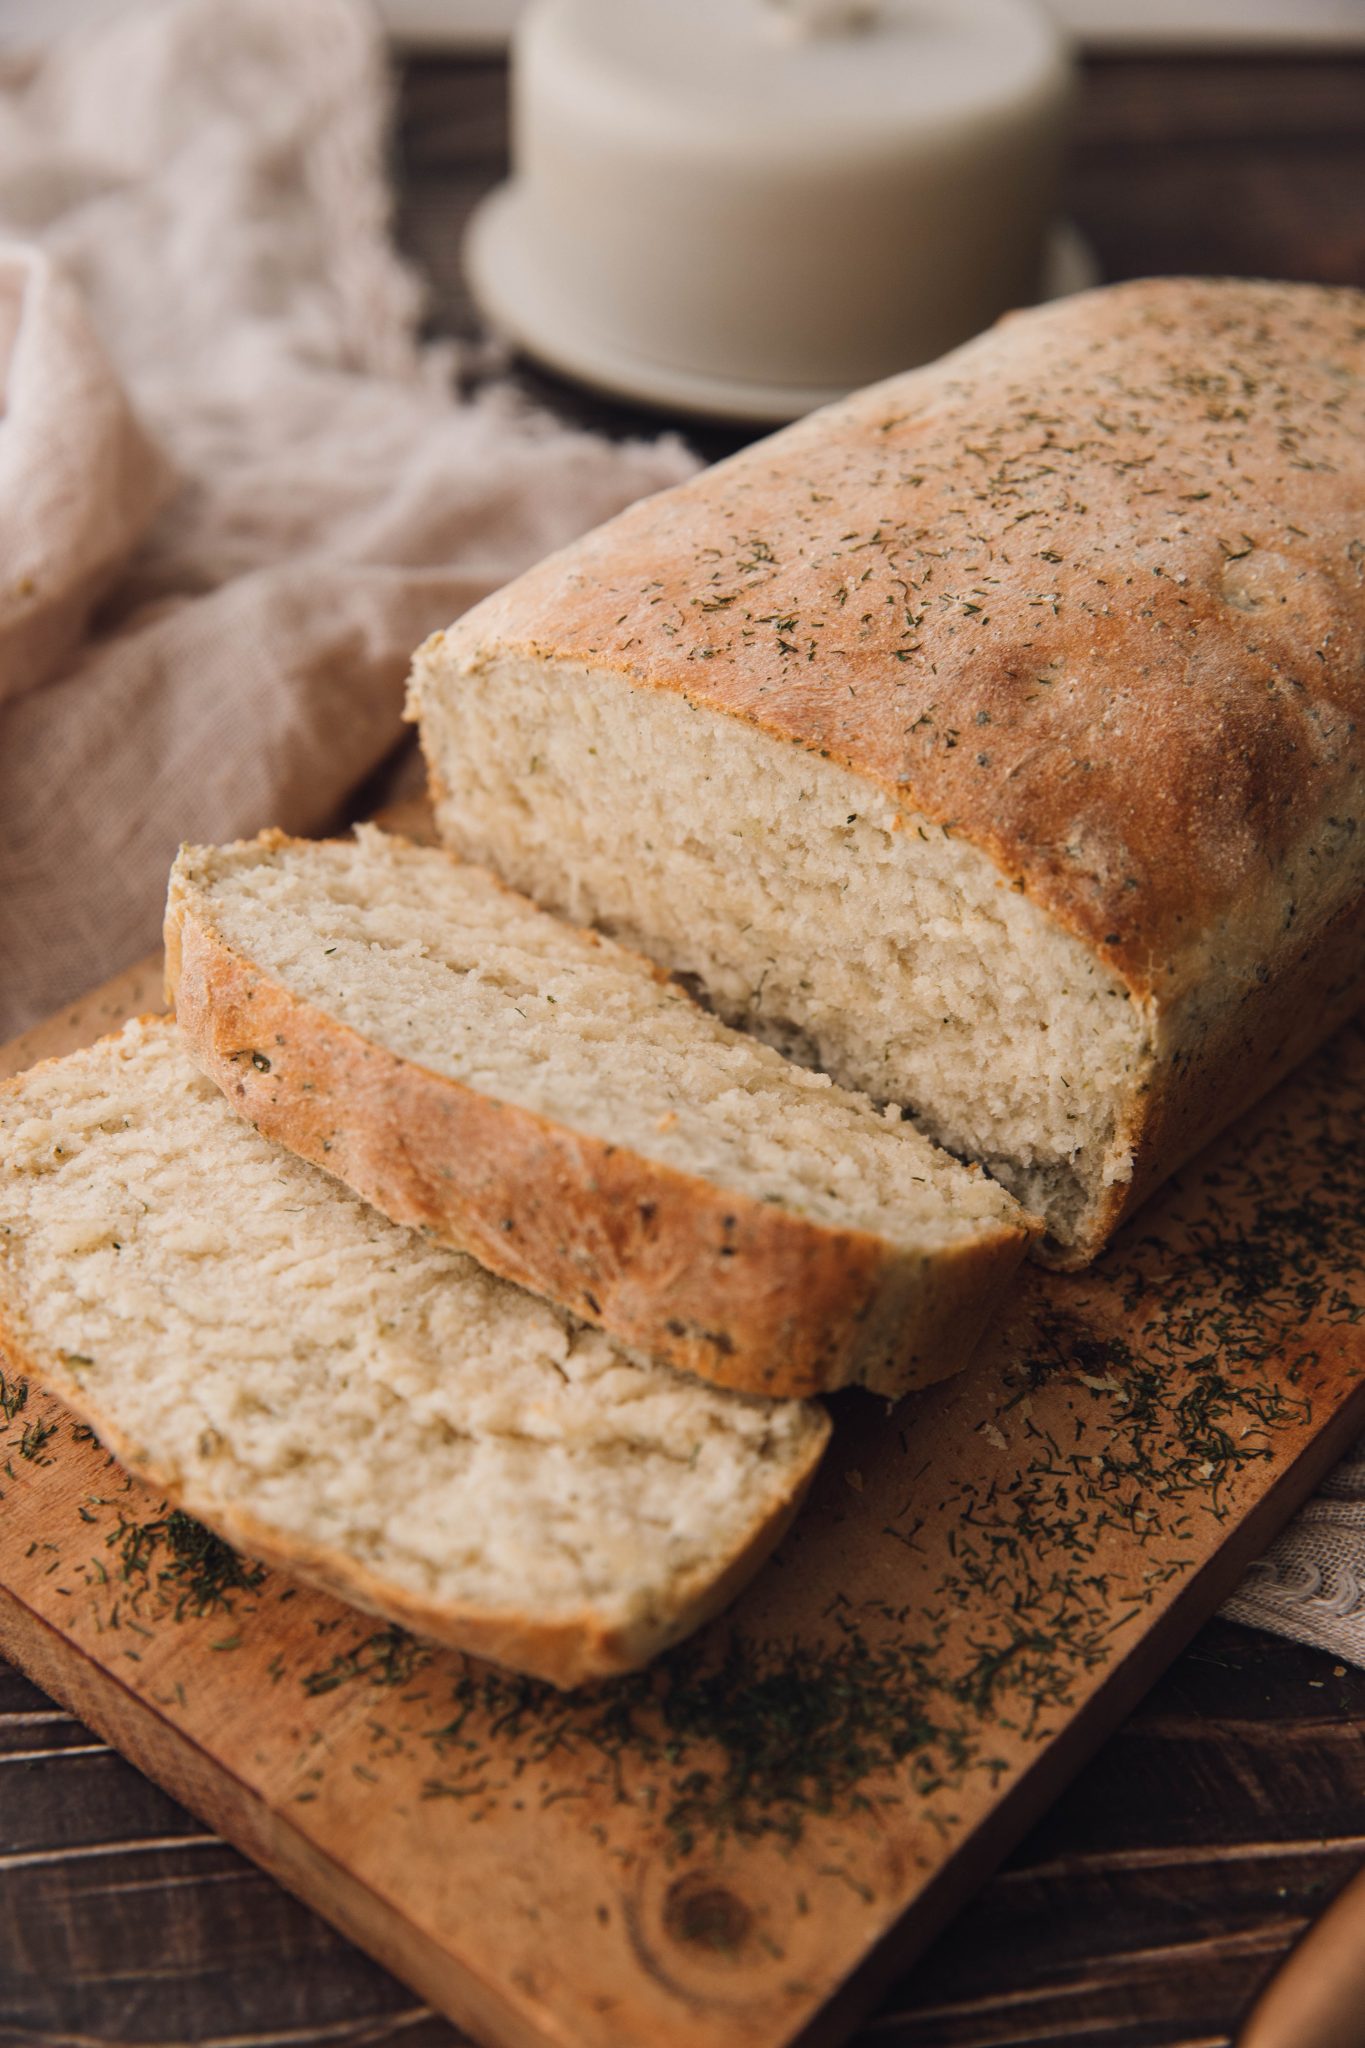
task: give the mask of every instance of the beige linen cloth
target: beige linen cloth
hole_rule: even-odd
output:
[[[554,547],[694,466],[679,442],[618,446],[526,414],[503,389],[458,402],[451,350],[419,345],[420,290],[389,244],[384,55],[367,12],[345,0],[155,0],[70,37],[0,73],[0,1040],[145,952],[155,943],[168,864],[181,837],[222,839],[272,824],[321,830],[398,743],[407,657],[425,635]]]
[[[396,746],[407,655],[424,635],[550,549],[693,466],[679,444],[616,447],[526,415],[497,390],[465,404],[452,397],[450,356],[416,341],[420,292],[388,244],[382,56],[366,16],[345,0],[160,0],[68,41],[0,80],[0,478],[0,1038],[149,949],[156,939],[167,864],[182,835],[218,839],[273,823],[318,830]],[[1365,1443],[1247,1579],[1228,1612],[1365,1663]]]

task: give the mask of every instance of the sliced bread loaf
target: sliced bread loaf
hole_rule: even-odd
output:
[[[1135,281],[1017,315],[945,359],[845,400],[623,515],[481,603],[418,654],[412,686],[444,841],[558,911],[601,928],[703,984],[718,1010],[814,1058],[843,1083],[907,1104],[934,1138],[985,1165],[1048,1224],[1044,1255],[1066,1265],[1088,1261],[1152,1188],[1365,1000],[1365,296],[1345,289],[1186,279]]]
[[[396,1220],[419,1226],[657,1357],[736,1389],[800,1396],[856,1380],[893,1395],[960,1367],[1027,1244],[1028,1219],[1004,1190],[936,1148],[910,1125],[721,1023],[641,956],[550,916],[481,870],[367,827],[354,842],[301,842],[274,835],[232,847],[183,849],[172,875],[167,923],[168,984],[191,1055],[259,1129],[328,1168]]]
[[[0,1089],[0,1350],[11,1369],[33,1372],[87,1421],[128,1467],[248,1551],[431,1636],[565,1686],[639,1664],[718,1610],[780,1536],[818,1461],[829,1426],[818,1407],[744,1399],[624,1355],[603,1335],[384,1218],[324,1174],[269,1143],[236,1115],[184,1055],[171,1022],[138,1021],[93,1048],[36,1068]]]

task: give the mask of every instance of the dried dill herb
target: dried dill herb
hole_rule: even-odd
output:
[[[700,1839],[775,1837],[795,1844],[811,1816],[869,1806],[865,1785],[909,1765],[909,1789],[927,1795],[971,1765],[994,1773],[1004,1766],[979,1744],[976,1695],[990,1683],[977,1662],[955,1677],[934,1665],[939,1642],[892,1638],[875,1644],[852,1630],[833,1644],[752,1640],[732,1631],[719,1655],[707,1640],[683,1644],[646,1671],[569,1696],[535,1680],[470,1665],[454,1684],[452,1717],[425,1733],[439,1756],[459,1759],[452,1775],[427,1781],[424,1798],[486,1796],[509,1765],[516,1780],[562,1753],[582,1759],[621,1802],[646,1803],[667,1828],[676,1853],[688,1854]],[[541,1791],[543,1805],[568,1794],[560,1787]]]
[[[12,1422],[28,1402],[29,1384],[26,1378],[8,1379],[0,1368],[0,1411],[6,1422]]]
[[[921,1643],[890,1640],[873,1646],[856,1633],[836,1646],[753,1643],[732,1634],[722,1659],[712,1667],[699,1658],[675,1660],[655,1706],[663,1734],[657,1757],[673,1766],[663,1818],[680,1852],[691,1851],[698,1837],[777,1835],[794,1843],[809,1816],[867,1806],[861,1785],[913,1759],[916,1790],[931,1791],[942,1775],[943,1754],[969,1742],[952,1688],[935,1681]]]
[[[37,1460],[48,1442],[57,1434],[58,1426],[55,1422],[36,1419],[26,1425],[22,1433],[19,1448],[20,1457],[29,1461]]]
[[[106,1546],[117,1551],[124,1582],[153,1582],[172,1604],[172,1619],[201,1618],[220,1609],[231,1611],[231,1593],[256,1591],[266,1578],[264,1566],[244,1560],[229,1543],[177,1508],[163,1516],[140,1524],[123,1519],[106,1536]],[[163,1559],[153,1577],[153,1565],[160,1555]]]
[[[406,1684],[431,1654],[431,1649],[395,1624],[373,1633],[349,1650],[335,1654],[328,1665],[303,1676],[300,1682],[309,1696],[320,1696],[357,1679],[385,1688]]]

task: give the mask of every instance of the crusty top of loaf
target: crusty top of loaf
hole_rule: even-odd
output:
[[[617,672],[634,683],[668,690],[841,761],[981,847],[1044,908],[1093,946],[1139,995],[1189,985],[1208,947],[1244,923],[1307,837],[1359,812],[1365,671],[1365,295],[1340,288],[1159,279],[1120,286],[1014,317],[941,362],[862,392],[617,518],[476,608],[447,637],[450,653],[467,664],[516,651]]]

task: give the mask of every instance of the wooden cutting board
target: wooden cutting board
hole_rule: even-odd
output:
[[[967,1375],[897,1407],[848,1394],[816,1495],[781,1552],[731,1613],[648,1675],[573,1700],[429,1648],[211,1545],[115,1465],[53,1400],[9,1378],[0,1401],[0,1649],[172,1793],[483,2042],[549,2048],[754,2048],[837,2039],[988,1872],[1207,1615],[1365,1420],[1365,1033],[1354,1026],[1149,1207],[1100,1267],[1084,1277],[1029,1273],[1007,1317]],[[0,1055],[5,1071],[85,1042],[159,998],[159,963],[147,962]]]

